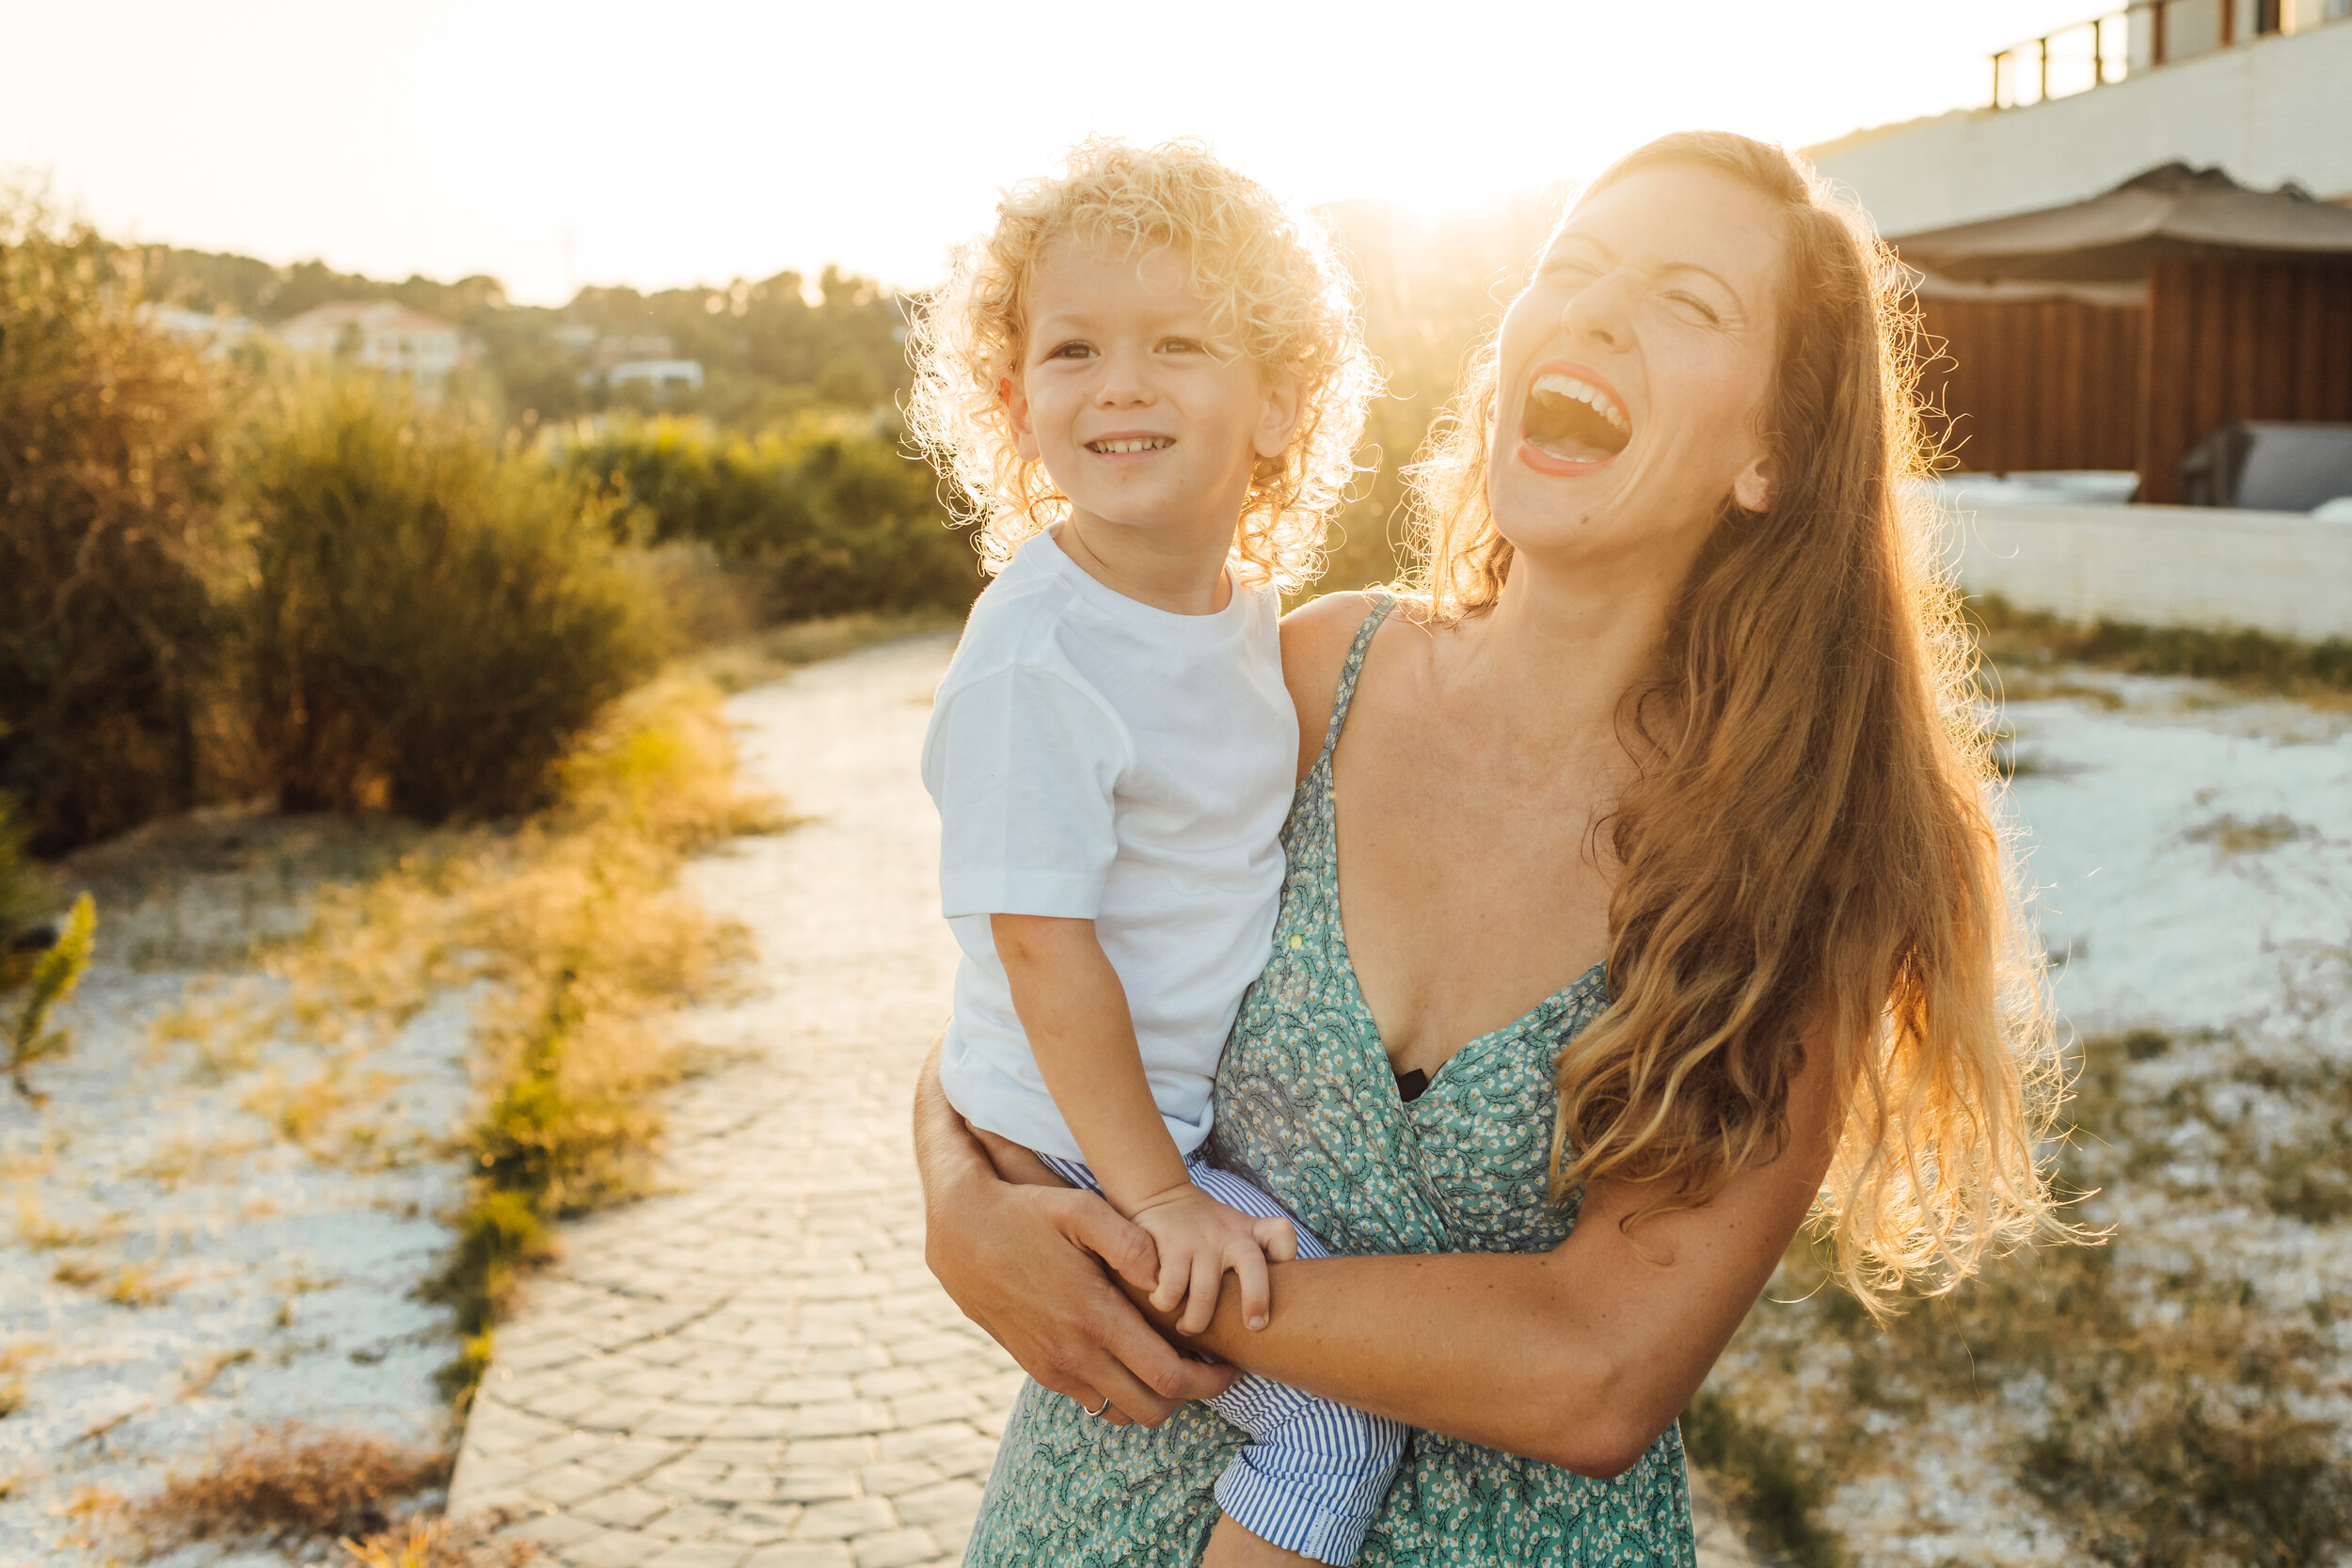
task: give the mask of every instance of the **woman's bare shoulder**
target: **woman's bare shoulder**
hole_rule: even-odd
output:
[[[1374,602],[1369,593],[1351,591],[1327,594],[1290,611],[1280,622],[1280,650],[1285,683],[1296,709],[1300,740],[1299,778],[1304,778],[1319,755],[1329,715],[1350,647]]]

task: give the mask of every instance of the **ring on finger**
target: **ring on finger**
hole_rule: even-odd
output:
[[[1081,1401],[1081,1409],[1090,1417],[1101,1418],[1109,1407],[1111,1402],[1109,1398],[1106,1394],[1100,1407],[1091,1409],[1086,1408]]]

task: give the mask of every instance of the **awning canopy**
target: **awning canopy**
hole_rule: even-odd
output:
[[[2145,280],[2151,261],[2170,259],[2245,259],[2255,255],[2352,258],[2352,209],[2319,201],[2293,184],[2264,192],[2239,185],[2223,172],[2173,163],[2154,167],[2097,197],[2065,206],[1890,238],[1905,263],[1958,282],[2125,283]]]

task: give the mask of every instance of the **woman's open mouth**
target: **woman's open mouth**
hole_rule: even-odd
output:
[[[1539,366],[1532,376],[1522,413],[1520,456],[1541,473],[1584,474],[1613,460],[1629,442],[1632,428],[1621,398],[1608,383],[1585,367],[1557,362]]]

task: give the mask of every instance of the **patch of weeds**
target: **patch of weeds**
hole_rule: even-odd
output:
[[[20,1189],[17,1197],[16,1235],[24,1244],[40,1252],[93,1246],[105,1239],[97,1233],[56,1221],[44,1212],[35,1193],[29,1189]]]
[[[614,703],[558,768],[559,799],[546,811],[507,828],[444,829],[372,880],[321,892],[308,930],[262,955],[278,996],[253,1034],[313,1041],[348,1059],[385,1040],[447,990],[486,981],[490,998],[475,1013],[480,1098],[458,1144],[473,1171],[450,1261],[428,1293],[453,1307],[469,1351],[448,1369],[444,1386],[462,1404],[478,1378],[488,1333],[522,1269],[549,1250],[552,1221],[639,1191],[644,1161],[660,1130],[658,1092],[675,1078],[679,1063],[659,1022],[682,997],[709,988],[742,942],[672,886],[686,855],[739,833],[771,831],[789,823],[777,802],[741,791],[717,688],[703,679],[674,674]],[[247,1103],[305,1146],[382,1158],[384,1143],[350,1135],[350,1091],[315,1078],[297,1085],[265,1080]]]
[[[2157,1330],[2105,1358],[2104,1375],[2070,1387],[2049,1433],[2028,1445],[2017,1475],[2023,1488],[2068,1525],[2090,1560],[2122,1568],[2186,1568],[2220,1561],[2290,1568],[2330,1561],[2352,1538],[2352,1475],[2338,1458],[2333,1423],[2295,1413],[2291,1396],[2309,1391],[2312,1346],[2242,1322],[2242,1314],[2223,1314],[2219,1321]]]
[[[381,1114],[390,1091],[404,1081],[395,1074],[373,1070],[354,1074],[332,1063],[299,1082],[290,1082],[276,1067],[265,1071],[261,1082],[241,1097],[242,1107],[270,1125],[281,1139],[298,1146],[313,1159],[364,1168],[382,1168],[402,1146],[373,1117]]]
[[[1957,1417],[1994,1467],[1964,1481],[1977,1508],[2031,1508],[2064,1536],[2066,1560],[2161,1568],[2216,1563],[2320,1564],[2352,1547],[2352,1473],[2342,1465],[2342,1406],[2352,1381],[2332,1343],[2340,1300],[2273,1299],[2211,1250],[2204,1217],[2230,1213],[2233,1225],[2332,1227],[2352,1215],[2352,1069],[2295,1024],[2273,1036],[2143,1029],[2078,1042],[2068,1130],[2054,1149],[2058,1191],[2086,1197],[2085,1222],[2111,1221],[2105,1244],[2040,1247],[1989,1261],[1977,1276],[1880,1324],[1826,1281],[1828,1260],[1817,1237],[1799,1237],[1763,1303],[1742,1327],[1685,1426],[1693,1463],[1724,1471],[1760,1544],[1798,1560],[1806,1522],[1836,1528],[1848,1484],[1946,1492],[1956,1482],[1909,1472],[1902,1446],[1884,1435]],[[1874,1560],[1886,1541],[1850,1538],[1855,1555]],[[1870,1528],[1949,1529],[1926,1518]],[[2177,1238],[2154,1215],[2189,1221]]]
[[[87,969],[95,949],[96,916],[93,899],[85,892],[73,903],[61,930],[33,958],[20,983],[12,974],[7,991],[23,993],[0,1011],[0,1040],[8,1051],[7,1069],[19,1098],[37,1104],[42,1098],[32,1086],[27,1071],[37,1063],[63,1056],[71,1048],[71,1033],[49,1023],[51,1012],[70,998]]]
[[[1798,1568],[1839,1568],[1850,1560],[1839,1537],[1818,1517],[1829,1491],[1820,1465],[1807,1462],[1786,1433],[1745,1418],[1729,1397],[1704,1388],[1680,1417],[1681,1431],[1691,1463],[1719,1482],[1725,1504],[1745,1522],[1752,1545]]]
[[[359,1433],[317,1431],[293,1422],[253,1431],[221,1445],[194,1475],[175,1476],[158,1494],[126,1510],[125,1518],[151,1556],[195,1541],[255,1542],[285,1546],[325,1540],[378,1536],[393,1528],[398,1504],[448,1481],[448,1458]]]
[[[2352,691],[2352,640],[2334,638],[2312,643],[2253,630],[2162,626],[2101,619],[2088,626],[2066,622],[2045,612],[2021,610],[1995,594],[1966,598],[1963,608],[1987,657],[2004,668],[2051,660],[2093,665],[2136,673],[2190,676],[2218,681],[2241,691],[2303,698],[2335,699]]]
[[[256,1352],[249,1348],[241,1348],[235,1351],[209,1353],[189,1363],[184,1370],[179,1396],[183,1400],[195,1398],[206,1392],[224,1371],[254,1360]]]
[[[159,1139],[149,1158],[133,1170],[137,1178],[175,1191],[184,1190],[191,1182],[224,1174],[233,1177],[242,1174],[242,1159],[259,1146],[249,1138],[203,1139],[181,1130]],[[257,1195],[245,1205],[249,1215],[274,1212],[275,1206]]]
[[[158,1280],[148,1266],[137,1264],[127,1264],[118,1269],[106,1282],[103,1293],[104,1299],[118,1306],[137,1308],[154,1305],[166,1299],[181,1281],[175,1280]]]
[[[415,1520],[404,1529],[387,1531],[362,1540],[343,1540],[342,1550],[362,1568],[518,1568],[535,1558],[535,1547],[525,1542],[491,1542],[466,1535],[444,1520]]]
[[[2270,814],[2249,821],[2226,813],[2185,831],[2182,836],[2185,842],[2213,847],[2217,860],[2229,856],[2265,852],[2281,846],[2318,836],[2315,831],[2280,814]]]
[[[52,1272],[52,1280],[71,1288],[83,1289],[97,1284],[103,1276],[103,1271],[83,1259],[67,1259],[59,1261]]]

